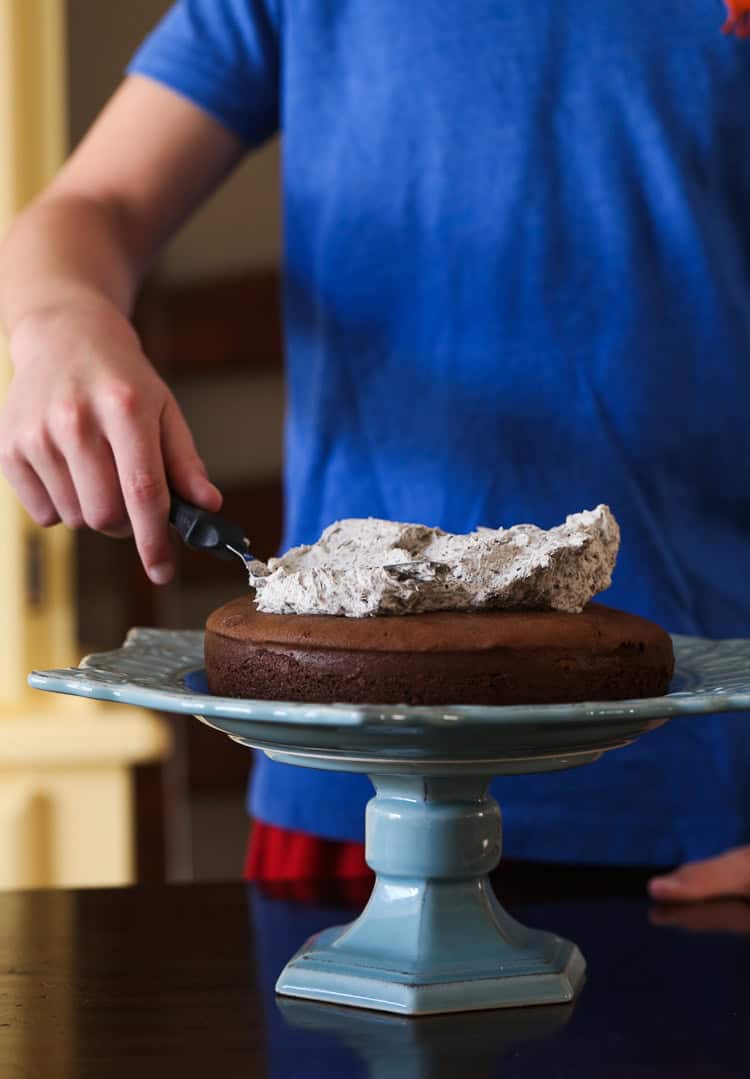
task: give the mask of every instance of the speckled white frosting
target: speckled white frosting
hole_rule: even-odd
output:
[[[469,534],[456,535],[434,528],[371,518],[342,520],[328,527],[315,545],[295,547],[282,557],[264,563],[250,563],[250,578],[259,611],[282,614],[327,614],[354,617],[407,614],[439,610],[474,610],[488,608],[532,608],[579,612],[592,597],[609,586],[619,546],[619,527],[608,507],[600,504],[596,509],[567,516],[565,523],[546,531],[527,523],[507,529],[481,528]]]

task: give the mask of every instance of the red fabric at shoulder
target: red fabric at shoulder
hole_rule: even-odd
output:
[[[723,32],[728,34],[733,33],[742,38],[746,38],[750,37],[750,0],[725,0],[728,10],[728,17],[723,27]]]

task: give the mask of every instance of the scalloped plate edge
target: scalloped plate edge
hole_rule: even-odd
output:
[[[410,722],[439,726],[460,721],[479,724],[545,722],[565,720],[607,722],[629,716],[647,718],[750,710],[750,639],[719,640],[673,635],[678,662],[691,660],[696,654],[737,653],[747,658],[748,686],[735,690],[678,690],[661,697],[615,701],[519,706],[445,705],[438,709],[404,705],[348,705],[344,703],[312,705],[301,702],[250,700],[197,694],[181,687],[157,688],[125,674],[135,659],[167,679],[176,679],[202,666],[202,630],[177,631],[136,627],[130,630],[123,645],[118,649],[86,656],[79,667],[30,672],[27,684],[36,689],[146,707],[154,710],[244,720],[331,726]]]

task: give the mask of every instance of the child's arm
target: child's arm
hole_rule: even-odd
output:
[[[217,510],[222,497],[208,479],[178,405],[141,350],[128,316],[140,278],[157,249],[242,156],[243,143],[223,126],[183,98],[146,78],[128,78],[51,186],[17,218],[0,248],[0,317],[8,333],[15,373],[0,419],[0,454],[3,470],[33,518],[45,526],[61,520],[72,527],[84,525],[119,536],[132,529],[143,564],[153,580],[162,583],[172,575],[172,552],[167,532],[168,482],[184,497],[207,508]]]

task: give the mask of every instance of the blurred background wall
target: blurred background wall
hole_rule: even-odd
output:
[[[75,538],[65,528],[41,529],[30,520],[4,478],[0,478],[0,526],[3,572],[0,576],[0,851],[0,888],[130,884],[142,859],[139,838],[145,834],[142,797],[135,798],[136,789],[159,793],[148,822],[160,822],[154,833],[164,840],[152,861],[162,874],[169,865],[168,820],[187,818],[186,812],[172,814],[166,780],[180,753],[172,755],[168,724],[145,710],[35,692],[26,683],[30,668],[67,666],[80,658],[75,577]],[[68,9],[65,0],[5,0],[0,6],[0,230],[50,179],[65,156],[68,140]],[[0,335],[0,395],[11,380],[12,367],[6,341]]]
[[[278,271],[280,244],[279,146],[276,141],[250,156],[165,251],[147,282],[134,317],[148,354],[172,387],[185,412],[213,479],[225,493],[225,510],[244,524],[258,555],[274,553],[281,534],[281,431],[284,403],[280,334]],[[243,803],[250,753],[195,722],[172,717],[175,752],[167,765],[149,765],[137,769],[138,862],[141,879],[238,876],[247,829]],[[131,543],[83,533],[76,536],[78,636],[81,654],[116,646],[130,626],[140,624],[179,627],[200,627],[209,611],[244,589],[242,569],[182,551],[177,580],[165,589],[153,589],[138,566]],[[70,146],[78,141],[119,82],[132,51],[170,5],[166,0],[131,0],[117,4],[91,0],[67,0],[67,73]]]
[[[251,267],[275,267],[279,259],[278,144],[273,143],[252,156],[180,234],[162,259],[161,271],[172,280],[184,280],[244,271]],[[126,0],[122,3],[104,3],[99,0],[68,0],[67,7],[69,104],[70,136],[73,144],[78,141],[118,83],[130,57],[140,41],[170,6],[170,0]]]

